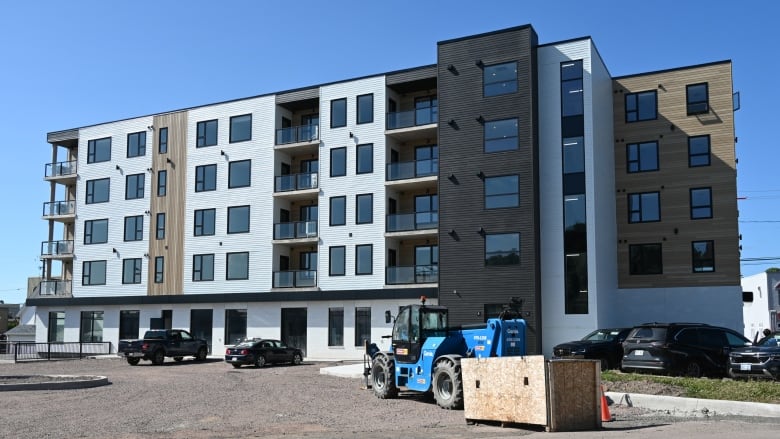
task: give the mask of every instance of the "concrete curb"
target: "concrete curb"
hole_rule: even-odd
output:
[[[780,405],[776,404],[749,402],[716,400],[654,395],[605,392],[606,397],[613,401],[617,405],[625,404],[630,407],[635,407],[658,411],[662,411],[675,416],[708,416],[723,415],[769,417],[780,417]]]
[[[109,384],[107,376],[84,376],[62,375],[40,375],[40,377],[45,377],[50,378],[46,381],[34,382],[6,383],[0,385],[0,392],[5,391],[38,390],[63,390],[88,388],[101,386]],[[27,376],[7,376],[2,378],[12,379],[16,378],[23,379],[35,379],[35,375]],[[59,382],[57,378],[63,378]]]
[[[363,378],[363,363],[356,363],[354,364],[350,364],[335,366],[326,367],[320,368],[320,374],[325,375],[329,375],[344,378],[356,378],[358,379]]]

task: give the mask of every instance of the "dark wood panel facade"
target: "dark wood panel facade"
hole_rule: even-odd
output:
[[[740,285],[740,280],[735,157],[735,146],[732,89],[731,61],[618,78],[613,80],[616,181],[616,204],[618,235],[618,279],[620,288],[631,288]],[[663,274],[630,275],[629,245],[659,242],[662,246]],[[660,222],[629,223],[628,202],[629,193],[659,192]],[[657,119],[626,123],[625,94],[655,90],[657,95]],[[658,141],[658,170],[627,173],[627,144]],[[693,272],[692,257],[692,241],[714,240],[714,272]],[[708,83],[709,112],[697,115],[687,115],[686,85]],[[691,219],[690,188],[712,188],[712,219]],[[710,135],[710,166],[689,167],[688,137]]]
[[[541,328],[539,307],[540,299],[538,224],[538,160],[536,56],[537,35],[529,25],[504,31],[438,43],[439,150],[439,207],[440,211],[439,238],[440,251],[439,302],[449,307],[451,323],[458,324],[484,321],[485,305],[497,305],[522,302],[522,311],[529,324],[528,339],[528,353],[539,353]],[[480,176],[519,175],[520,207],[485,210],[484,182]],[[520,265],[485,266],[485,234],[520,233]],[[491,153],[484,153],[484,121],[518,118],[518,149]],[[483,97],[483,67],[513,61],[517,62],[517,92],[497,96]]]

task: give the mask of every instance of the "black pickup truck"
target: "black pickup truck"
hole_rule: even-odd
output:
[[[129,364],[135,366],[142,360],[149,360],[156,365],[161,365],[166,357],[171,357],[176,361],[182,361],[184,356],[194,356],[196,361],[202,361],[206,359],[208,348],[207,342],[202,339],[196,339],[189,332],[179,329],[172,329],[168,330],[147,330],[143,339],[135,340],[119,340],[118,353],[125,357]]]

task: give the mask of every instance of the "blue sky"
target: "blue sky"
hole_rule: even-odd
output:
[[[437,41],[531,23],[541,44],[591,35],[613,77],[728,59],[733,61],[734,90],[741,93],[741,108],[736,114],[738,194],[746,199],[739,201],[742,258],[780,258],[777,246],[780,224],[780,184],[777,167],[776,138],[769,133],[778,123],[772,109],[780,100],[776,76],[780,68],[775,30],[780,1],[739,3],[732,1],[518,1],[320,1],[272,2],[259,1],[62,1],[5,1],[0,8],[0,119],[7,160],[1,176],[6,210],[0,219],[0,301],[22,303],[26,296],[26,277],[39,274],[41,242],[47,239],[46,221],[39,219],[50,192],[43,178],[45,165],[52,156],[45,134],[54,131],[435,63]],[[780,264],[779,260],[742,263],[742,275],[749,275]]]

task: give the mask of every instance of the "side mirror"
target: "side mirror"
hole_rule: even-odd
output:
[[[391,322],[392,318],[391,312],[390,310],[386,310],[385,313],[385,321],[388,325]]]

